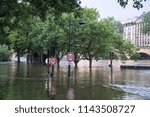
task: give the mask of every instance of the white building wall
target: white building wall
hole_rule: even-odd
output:
[[[123,23],[124,29],[123,36],[126,40],[131,42],[131,43],[136,45],[138,47],[150,47],[150,35],[148,34],[143,34],[143,25],[144,25],[141,18],[137,18],[137,17],[133,19],[129,21],[128,21],[125,23]]]

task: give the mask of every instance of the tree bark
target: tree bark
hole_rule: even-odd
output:
[[[21,52],[17,51],[17,62],[20,63],[20,53]]]
[[[60,61],[61,60],[57,60],[57,68],[61,67],[60,66],[60,63],[59,65]]]
[[[40,63],[44,64],[43,63],[43,56],[44,55],[40,54]]]
[[[75,61],[74,59],[75,68],[78,68],[79,57],[75,51]]]
[[[78,67],[75,67],[74,69],[75,73],[75,76],[76,78],[79,70]]]
[[[75,69],[79,67],[77,66],[78,62],[76,61],[74,61],[75,65]]]
[[[60,64],[60,59],[57,55],[56,60],[57,58],[57,68],[61,67],[60,66],[59,62]]]
[[[89,67],[92,68],[92,58],[89,58]]]

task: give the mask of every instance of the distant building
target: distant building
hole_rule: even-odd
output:
[[[127,20],[127,21],[123,23],[123,31],[124,29],[123,33],[123,37],[127,40],[130,41],[130,42],[138,47],[150,47],[150,34],[143,34],[143,27],[144,25],[143,20],[146,13],[144,12],[141,16],[133,18],[134,19]]]

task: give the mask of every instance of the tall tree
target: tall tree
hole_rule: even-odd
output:
[[[10,45],[13,50],[17,53],[18,60],[18,64],[20,61],[20,56],[23,52],[25,49],[25,45],[26,43],[22,36],[21,32],[19,31],[21,30],[17,30],[15,31],[11,31],[9,35],[9,38],[11,45]]]
[[[33,0],[1,0],[0,3],[0,34],[1,40],[0,42],[8,44],[7,39],[8,35],[6,31],[5,32],[5,27],[9,27],[13,28],[19,19],[18,17],[24,16],[24,12],[27,11],[28,14],[34,16],[40,16],[41,19],[45,19],[46,17],[46,15],[50,8],[53,8],[53,12],[55,13],[55,18],[59,18],[57,17],[60,16],[62,12],[69,12],[76,7],[80,6],[78,0],[44,0],[37,0],[39,1]],[[15,21],[15,22],[13,21],[14,19]]]
[[[70,26],[71,34],[71,52],[72,50],[75,54],[75,66],[77,67],[78,62],[84,57],[85,59],[89,60],[89,64],[91,68],[92,64],[92,60],[95,59],[104,58],[108,58],[108,53],[111,52],[116,53],[119,57],[117,58],[125,59],[125,57],[129,55],[132,46],[134,45],[131,45],[123,40],[123,37],[121,36],[122,32],[122,26],[120,23],[120,22],[114,20],[114,18],[110,18],[112,17],[106,19],[100,20],[100,15],[96,9],[93,9],[85,8],[80,11],[83,17],[76,17],[75,13],[67,14],[65,14],[66,19],[62,22],[66,24],[62,27],[64,27],[64,31],[66,32],[66,38],[69,34],[67,33],[68,29],[67,31],[69,25],[68,24],[69,20],[71,20]],[[83,18],[86,22],[86,24],[81,26],[80,27],[79,22],[81,18]],[[67,43],[64,44],[66,44],[66,48],[68,48],[68,39],[67,37],[65,40]]]
[[[71,28],[71,32],[72,46],[71,44],[72,50],[75,54],[75,66],[77,67],[78,62],[82,59],[82,57],[86,55],[86,60],[87,58],[90,62],[90,64],[93,56],[94,56],[92,53],[92,56],[88,54],[90,54],[91,53],[87,53],[87,49],[91,49],[92,47],[95,42],[94,40],[94,43],[92,43],[93,41],[91,40],[95,39],[96,40],[94,35],[94,33],[92,37],[92,33],[90,36],[91,31],[93,31],[93,33],[97,31],[94,26],[97,25],[97,20],[98,22],[99,15],[98,11],[95,10],[97,9],[91,9],[85,8],[80,11],[81,16],[77,18],[75,14],[73,18],[72,16],[72,21],[73,23]],[[82,19],[83,18],[86,22],[87,23],[83,25],[79,25],[84,23]],[[88,45],[89,43],[89,47]],[[90,56],[90,58],[88,57]]]

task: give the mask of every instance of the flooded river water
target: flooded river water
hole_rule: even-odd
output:
[[[113,77],[111,77],[110,69],[108,66],[108,61],[102,60],[98,61],[93,61],[93,66],[91,71],[88,66],[88,61],[81,61],[78,65],[78,69],[75,71],[72,66],[72,78],[68,78],[67,71],[67,63],[62,61],[58,70],[55,65],[54,73],[54,77],[52,78],[49,77],[47,71],[47,65],[32,64],[20,63],[21,64],[13,63],[0,63],[0,100],[10,100],[8,99],[16,100],[47,100],[51,99],[60,100],[72,99],[81,100],[115,100],[144,99],[150,99],[150,70],[120,69],[121,61],[113,61]]]

